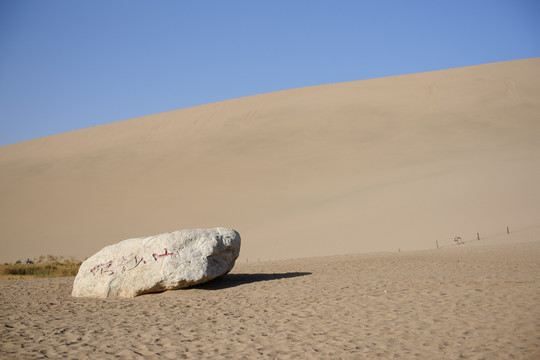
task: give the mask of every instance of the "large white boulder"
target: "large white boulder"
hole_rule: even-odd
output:
[[[240,236],[235,230],[224,228],[184,230],[152,236],[125,240],[113,245],[107,246],[83,262],[75,279],[72,294],[76,297],[133,297],[143,294],[187,287],[205,282],[226,274],[232,269],[239,254],[241,241]]]

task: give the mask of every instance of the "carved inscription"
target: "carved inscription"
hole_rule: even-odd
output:
[[[90,271],[94,276],[98,273],[101,274],[108,274],[109,276],[114,274],[114,270],[111,269],[112,265],[113,265],[113,261],[112,260],[105,263],[99,264],[93,267]]]
[[[135,255],[135,256],[128,258],[122,256],[123,262],[117,266],[116,265],[116,270],[121,269],[120,271],[124,273],[127,271],[133,270],[141,264],[147,264],[147,262],[143,256],[139,256]],[[112,275],[115,273],[115,269],[113,269],[113,260],[107,262],[99,264],[93,267],[90,271],[93,275]],[[161,258],[165,258],[171,256],[175,257],[179,254],[174,251],[170,251],[166,248],[164,248],[164,253],[161,254],[155,253],[152,254],[152,258],[156,261]]]
[[[159,255],[156,253],[152,254],[153,257],[156,262],[159,258],[170,256],[177,256],[177,254],[173,252],[169,253],[167,248],[164,248],[164,253]]]

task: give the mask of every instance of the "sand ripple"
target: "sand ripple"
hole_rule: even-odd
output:
[[[142,296],[134,299],[83,299],[70,297],[73,278],[0,281],[1,358],[98,358],[231,359],[274,358],[281,359],[300,358],[335,359],[392,358],[538,359],[540,353],[540,242],[476,247],[464,246],[436,251],[345,256],[236,265],[232,273],[221,279],[195,288]]]

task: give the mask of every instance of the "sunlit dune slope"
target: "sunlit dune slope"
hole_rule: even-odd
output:
[[[408,75],[295,89],[247,97],[133,119],[0,147],[0,262],[48,254],[87,257],[104,246],[120,240],[181,229],[219,226],[234,227],[242,236],[241,261],[307,257],[362,252],[434,248],[436,242],[449,245],[456,234],[468,239],[505,230],[507,225],[517,227],[540,223],[540,58],[535,58]]]

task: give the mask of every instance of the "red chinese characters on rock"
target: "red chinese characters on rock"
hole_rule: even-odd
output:
[[[147,261],[143,258],[145,257],[135,255],[133,258],[128,260],[125,256],[122,256],[123,261],[118,265],[116,267],[117,269],[121,267],[121,273],[132,270],[138,266],[142,263],[147,265]],[[98,274],[103,275],[107,275],[112,276],[115,272],[113,269],[113,260],[107,262],[99,264],[93,267],[90,271],[94,276]],[[169,252],[168,248],[164,248],[165,253],[161,254],[153,253],[152,256],[156,262],[160,258],[171,256],[175,257],[179,254],[174,252]]]
[[[144,262],[145,265],[147,263],[145,259],[144,261],[144,257],[137,258],[139,257],[135,256],[135,267],[139,265],[142,262]]]
[[[132,263],[134,265],[129,268],[126,268],[127,263],[125,262],[132,262],[128,260],[123,256],[124,257],[122,257],[124,261],[122,263],[122,273],[124,273],[137,267],[141,262],[144,264],[148,263],[147,262],[144,258],[145,257],[138,257],[136,254]]]
[[[113,261],[112,260],[105,263],[99,264],[93,267],[90,271],[94,276],[98,273],[103,274],[107,274],[110,276],[114,274],[114,270],[111,269],[112,265],[113,265]]]
[[[152,254],[153,257],[156,262],[159,258],[170,256],[177,256],[177,253],[171,252],[169,253],[167,248],[164,248],[165,253],[163,254],[158,255],[157,253]]]

